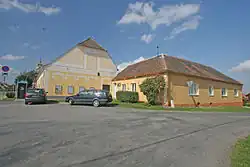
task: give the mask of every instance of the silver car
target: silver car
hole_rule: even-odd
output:
[[[35,88],[33,89],[28,89],[26,94],[25,95],[25,104],[29,104],[36,103],[42,104],[40,103],[45,104],[47,101],[47,91],[46,93],[44,89]]]

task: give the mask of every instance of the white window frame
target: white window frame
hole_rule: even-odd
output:
[[[131,83],[131,90],[132,92],[136,92],[136,83]]]
[[[209,86],[208,90],[210,98],[211,97],[215,96],[214,95],[214,86]],[[210,91],[211,89],[211,93]]]
[[[239,90],[238,89],[234,89],[234,95],[235,97],[239,97]]]
[[[189,88],[188,91],[189,96],[198,96],[199,94],[199,84],[192,82],[191,83],[188,87]]]
[[[222,87],[221,92],[222,97],[227,97],[228,96],[228,92],[227,88],[223,88]],[[225,90],[225,94],[223,94],[223,90]]]
[[[122,84],[122,91],[126,91],[126,84]]]
[[[68,94],[74,94],[74,86],[70,85],[69,84],[67,91]],[[72,88],[72,92],[70,92],[70,88]]]

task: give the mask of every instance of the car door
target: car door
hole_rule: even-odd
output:
[[[82,104],[86,104],[87,100],[88,92],[87,91],[84,91],[80,92],[78,97],[77,98],[77,102]]]
[[[87,91],[86,104],[92,104],[93,100],[95,97],[95,90],[89,90]]]

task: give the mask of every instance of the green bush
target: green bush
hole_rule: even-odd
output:
[[[139,99],[138,92],[122,91],[118,91],[116,94],[117,100],[121,101],[121,102],[136,103],[137,103]]]
[[[6,97],[9,98],[14,98],[15,97],[15,93],[13,92],[8,92],[7,94],[6,92]]]

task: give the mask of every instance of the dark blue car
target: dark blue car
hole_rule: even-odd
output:
[[[84,90],[73,96],[69,96],[67,97],[67,101],[68,101],[70,105],[79,104],[91,104],[96,107],[100,106],[101,105],[105,105],[111,102],[112,102],[112,98],[111,94],[107,91],[103,90]]]

